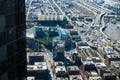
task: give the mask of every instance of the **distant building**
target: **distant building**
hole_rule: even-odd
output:
[[[63,40],[69,39],[70,35],[70,34],[69,30],[58,27],[58,31],[60,39]]]
[[[72,35],[71,38],[72,40],[77,41],[81,41],[81,37],[78,35]]]
[[[88,79],[91,77],[98,77],[98,73],[94,70],[90,71],[85,71],[85,74]]]
[[[88,71],[95,70],[96,72],[96,68],[93,61],[84,61],[83,64],[83,68],[82,66],[83,70],[84,71]]]
[[[67,70],[68,75],[79,75],[80,74],[80,70],[79,70],[78,66],[69,66],[68,65]]]
[[[75,65],[80,66],[82,64],[81,57],[81,56],[76,53],[73,53],[72,55],[72,59],[75,64]]]
[[[119,78],[120,80],[120,61],[111,61],[111,67],[112,69]]]
[[[54,41],[53,44],[53,59],[59,61],[63,61],[64,59],[64,55],[65,45],[63,41]]]
[[[35,77],[34,76],[31,76],[27,77],[27,80],[35,80]]]
[[[90,76],[88,80],[101,80],[103,79],[99,76],[91,76],[91,78]]]
[[[105,67],[106,67],[105,63],[101,62],[96,62],[98,63],[94,63],[96,68]]]
[[[70,35],[78,35],[78,31],[70,31]]]
[[[71,24],[67,24],[62,28],[69,29],[73,29],[73,26]]]
[[[64,77],[64,78],[68,77],[68,76],[65,66],[56,66],[55,71],[56,77],[61,77],[59,78]]]
[[[64,63],[61,61],[57,62],[55,62],[55,67],[58,66],[64,66]]]
[[[118,54],[114,54],[110,55],[106,55],[106,61],[109,66],[111,63],[111,61],[120,61],[120,55]]]
[[[89,71],[85,71],[86,78],[89,80],[102,80],[102,79],[95,70],[91,71],[87,72]]]
[[[79,49],[86,48],[87,49],[91,47],[86,43],[88,42],[80,42],[77,44],[78,48]]]
[[[39,52],[31,52],[28,54],[28,58],[30,58],[28,60],[30,61],[28,61],[30,65],[32,65],[36,62],[44,62],[44,54],[43,54]]]
[[[46,80],[48,76],[48,72],[49,74],[46,62],[38,62],[36,63],[34,64],[36,65],[27,65],[27,76],[29,77],[30,76],[34,76],[35,78],[35,80],[39,79],[43,79]]]
[[[56,80],[70,80],[66,77],[57,77]]]
[[[46,37],[45,36],[45,34],[42,28],[36,27],[35,30],[35,38],[37,39]]]
[[[99,76],[103,76],[104,73],[111,73],[110,69],[109,69],[105,66],[103,66],[99,67],[101,66],[97,67],[97,71]]]
[[[69,80],[83,80],[82,76],[80,75],[69,75]]]
[[[102,80],[117,80],[117,78],[115,74],[113,73],[104,73],[102,77]]]
[[[64,26],[67,22],[68,24],[68,21],[65,21],[65,19],[63,15],[61,15],[53,13],[44,13],[43,15],[39,15],[39,12],[38,15],[38,20],[39,24],[41,24],[43,26],[50,26],[63,25],[64,23]]]
[[[92,62],[97,63],[101,62],[100,58],[98,57],[93,57],[91,58],[87,58],[87,61],[94,61]]]

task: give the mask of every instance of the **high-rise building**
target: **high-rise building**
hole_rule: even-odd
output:
[[[0,0],[0,80],[23,80],[23,79],[26,75],[26,34],[25,17],[25,0]]]

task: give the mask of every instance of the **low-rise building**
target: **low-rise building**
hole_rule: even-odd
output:
[[[104,73],[102,77],[102,80],[117,80],[117,78],[115,74],[113,73]]]
[[[29,61],[28,61],[30,65],[34,65],[35,62],[44,62],[44,54],[39,52],[30,52],[28,55],[29,60],[28,58]]]
[[[101,67],[97,67],[97,71],[99,76],[103,76],[103,74],[107,73],[111,73],[110,69],[109,69],[105,66],[99,66]]]
[[[83,71],[87,71],[96,70],[96,68],[93,61],[84,61],[83,64],[83,68],[82,66],[83,70]]]
[[[90,76],[88,80],[101,80],[103,79],[99,76]]]
[[[98,76],[98,73],[95,71],[85,71],[85,74],[88,79],[90,78],[88,77]]]
[[[119,78],[120,78],[120,61],[111,61],[111,67],[112,69]]]
[[[106,61],[109,66],[111,63],[111,61],[120,61],[120,55],[118,54],[114,54],[110,55],[106,55]]]
[[[34,76],[31,76],[27,77],[27,80],[35,80],[35,77]]]
[[[36,65],[27,65],[27,76],[34,76],[36,80],[37,79],[46,79],[48,75],[49,71],[48,73],[48,68],[46,63],[44,62],[38,62],[36,63],[34,64]]]
[[[56,66],[55,71],[56,77],[68,77],[67,72],[65,66]]]
[[[80,75],[69,75],[69,80],[83,80],[82,76]]]
[[[68,78],[64,77],[57,77],[56,80],[70,80]]]
[[[68,75],[79,75],[80,74],[80,70],[79,70],[78,66],[68,66],[67,69]]]
[[[101,62],[96,62],[98,63],[94,63],[96,68],[105,67],[106,67],[105,63]]]

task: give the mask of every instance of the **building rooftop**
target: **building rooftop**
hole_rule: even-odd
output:
[[[68,78],[60,77],[58,78],[56,79],[58,80],[70,80]]]
[[[111,72],[109,68],[101,66],[102,67],[99,67],[101,71],[110,72]]]
[[[35,77],[34,77],[30,76],[32,77],[27,77],[27,80],[35,80]]]
[[[67,70],[72,71],[79,70],[78,66],[69,66],[68,65]]]
[[[112,63],[116,68],[120,68],[120,61],[111,61],[111,65]]]
[[[88,80],[101,80],[103,79],[99,76],[90,76]]]
[[[99,67],[106,67],[105,63],[101,62],[99,62],[94,64],[96,65],[94,66]]]
[[[35,65],[27,65],[27,70],[46,70],[47,68],[47,64],[44,62],[35,62]]]
[[[107,76],[115,76],[115,74],[113,73],[105,73],[102,75]]]
[[[90,72],[92,76],[97,76],[98,75],[96,71],[92,71]]]
[[[78,42],[78,47],[81,48],[90,48],[90,46],[85,42],[80,42],[79,44]]]
[[[65,66],[56,66],[55,71],[56,73],[60,71],[62,71],[66,72],[66,70]]]
[[[120,58],[120,55],[118,54],[114,54],[110,55],[107,55],[108,58]]]
[[[40,52],[31,52],[30,51],[29,56],[44,56],[44,54]]]
[[[83,64],[86,65],[94,64],[94,62],[92,61],[84,61]]]
[[[59,62],[55,62],[55,66],[64,66],[64,63],[60,61]]]
[[[69,76],[70,80],[83,80],[81,75],[71,75]]]
[[[38,17],[38,20],[63,20],[64,18],[64,16],[62,15],[60,15],[52,13],[47,13],[43,15],[38,15],[39,19]]]

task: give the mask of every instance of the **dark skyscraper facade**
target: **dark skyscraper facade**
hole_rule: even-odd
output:
[[[23,79],[26,75],[26,36],[25,38],[26,34],[25,17],[25,1],[23,0],[0,0],[0,80],[23,80]]]

